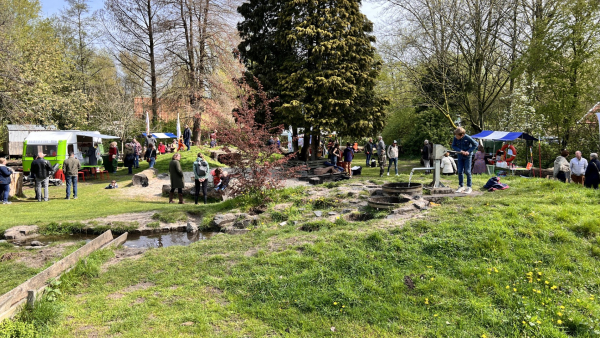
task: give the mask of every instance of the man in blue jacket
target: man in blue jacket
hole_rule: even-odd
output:
[[[455,130],[454,134],[455,136],[453,140],[452,147],[454,150],[458,152],[457,164],[457,168],[459,179],[459,187],[456,193],[466,193],[468,194],[472,192],[472,179],[471,170],[473,151],[477,149],[478,143],[469,136],[464,129],[460,127]],[[467,187],[465,191],[463,186],[463,171],[467,178]]]

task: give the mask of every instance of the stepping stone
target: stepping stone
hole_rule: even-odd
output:
[[[352,209],[343,209],[342,211],[342,215],[343,214],[351,213],[352,211]]]
[[[320,217],[322,216],[322,211],[314,211],[315,216]]]
[[[279,223],[280,226],[284,226],[287,225],[287,221],[286,221]]]
[[[334,216],[338,214],[335,212],[328,212],[329,217],[330,216]]]

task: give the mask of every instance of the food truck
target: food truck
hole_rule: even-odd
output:
[[[97,147],[96,153],[100,155],[104,154],[102,139],[119,139],[116,136],[104,135],[97,131],[86,131],[70,130],[68,131],[43,131],[30,133],[25,140],[23,146],[23,171],[28,173],[31,169],[31,164],[39,152],[46,154],[45,159],[50,161],[51,165],[59,164],[59,169],[61,169],[70,152],[74,152],[75,156],[81,161],[82,168],[89,164],[89,159],[88,155],[93,147]],[[98,163],[94,167],[102,165],[102,156],[97,156]]]

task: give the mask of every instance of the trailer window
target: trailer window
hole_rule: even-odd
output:
[[[26,157],[36,157],[38,153],[42,152],[43,153],[49,157],[53,157],[57,156],[57,145],[27,145],[26,152]]]

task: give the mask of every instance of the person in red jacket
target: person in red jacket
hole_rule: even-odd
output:
[[[165,145],[161,142],[160,141],[158,148],[158,150],[160,154],[164,154],[166,153],[166,149]]]
[[[109,166],[111,166],[113,174],[117,172],[118,157],[118,153],[117,142],[113,142],[110,144],[109,153]]]

